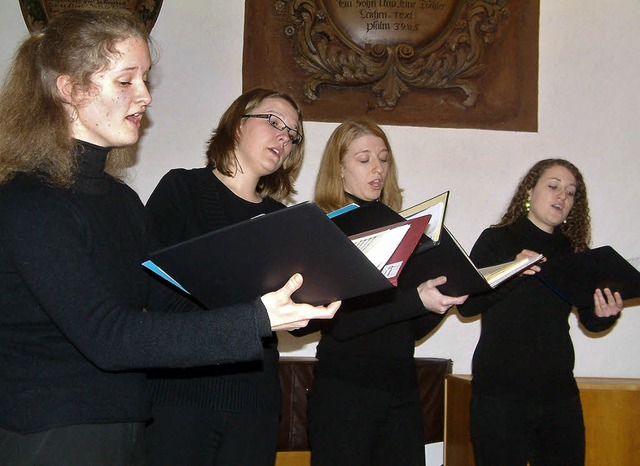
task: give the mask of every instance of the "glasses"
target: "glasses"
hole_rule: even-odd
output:
[[[302,135],[296,130],[290,127],[279,117],[273,114],[245,114],[242,118],[255,118],[266,119],[271,126],[279,131],[284,131],[286,130],[292,144],[300,144],[303,139]]]

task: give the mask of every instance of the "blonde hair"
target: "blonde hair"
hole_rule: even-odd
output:
[[[402,190],[399,186],[397,168],[394,156],[387,137],[383,130],[375,123],[368,119],[352,119],[344,122],[335,129],[329,138],[324,150],[315,184],[314,202],[327,213],[340,208],[352,202],[345,193],[341,173],[341,167],[345,153],[353,140],[361,136],[371,134],[382,139],[388,150],[388,174],[383,186],[382,192],[379,201],[397,211],[402,207]]]
[[[118,53],[115,47],[117,43],[130,38],[138,38],[149,44],[149,38],[142,22],[129,11],[114,9],[92,9],[66,10],[54,17],[42,32],[33,33],[24,40],[17,50],[11,67],[0,92],[0,183],[5,183],[21,172],[38,174],[54,185],[69,185],[75,177],[77,168],[75,142],[71,136],[69,116],[64,107],[64,100],[58,91],[57,78],[63,75],[69,76],[79,91],[91,89],[93,75],[97,72],[108,68],[112,59]]]

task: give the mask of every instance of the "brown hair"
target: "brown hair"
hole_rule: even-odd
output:
[[[271,98],[283,99],[292,105],[298,116],[298,126],[297,131],[304,137],[302,112],[295,100],[288,94],[268,89],[257,88],[246,92],[236,99],[223,114],[208,143],[206,153],[208,164],[227,176],[233,176],[234,171],[238,168],[238,162],[235,155],[235,150],[239,140],[240,128],[244,114],[250,113],[266,99]],[[270,196],[281,201],[296,193],[294,183],[300,171],[304,150],[304,144],[294,144],[290,153],[280,168],[274,173],[261,177],[257,187],[257,192],[263,196]]]
[[[108,68],[117,51],[115,47],[117,43],[130,38],[139,38],[149,44],[149,38],[142,22],[133,14],[124,10],[92,8],[66,11],[54,17],[43,31],[29,35],[22,43],[16,52],[13,62],[0,93],[0,183],[4,183],[20,172],[37,172],[52,184],[69,185],[76,175],[76,155],[73,149],[75,142],[71,136],[69,117],[56,84],[58,76],[68,75],[79,90],[89,90],[92,85],[92,78],[95,73]]]
[[[387,137],[383,130],[375,123],[368,119],[352,119],[344,122],[335,129],[327,141],[321,161],[315,185],[314,202],[326,212],[331,212],[352,202],[345,193],[341,173],[341,167],[344,156],[349,146],[353,140],[361,136],[370,134],[381,138],[388,149],[388,174],[379,200],[396,211],[402,207],[402,190],[399,186],[397,168],[393,154]]]
[[[504,226],[512,224],[527,215],[528,210],[525,204],[529,197],[529,191],[534,188],[542,175],[546,170],[555,166],[562,166],[568,169],[576,179],[576,189],[573,206],[565,222],[560,225],[561,231],[570,240],[573,250],[577,252],[587,249],[591,242],[591,233],[590,218],[586,187],[582,175],[576,166],[564,159],[546,159],[538,162],[529,170],[519,183],[507,209],[499,223],[493,226]]]

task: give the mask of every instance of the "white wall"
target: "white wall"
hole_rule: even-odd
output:
[[[636,0],[610,0],[606,3],[577,0],[541,0],[539,100],[539,132],[529,133],[385,126],[399,163],[406,206],[446,190],[452,190],[446,223],[468,250],[484,227],[497,220],[521,176],[536,160],[553,156],[568,158],[580,167],[588,183],[591,206],[594,246],[611,244],[628,259],[639,257],[640,141],[638,72],[640,68],[640,3]],[[224,109],[241,93],[242,50],[244,1],[187,0],[180,2],[165,0],[153,34],[162,56],[152,73],[154,103],[148,113],[150,124],[140,143],[138,164],[130,170],[130,183],[145,201],[162,175],[171,168],[202,166],[205,142]],[[576,376],[640,377],[639,347],[640,307],[626,309],[616,327],[604,338],[587,337],[576,325],[575,317],[570,319],[576,352]],[[463,323],[456,314],[450,314],[440,329],[417,347],[416,355],[447,357],[454,360],[454,372],[467,374],[479,331],[479,322]],[[306,158],[298,183],[298,201],[309,199],[323,145],[336,124],[306,122]],[[16,45],[26,32],[18,0],[0,0],[0,73],[5,72]],[[299,340],[283,334],[282,351],[300,355],[314,355],[315,338]]]

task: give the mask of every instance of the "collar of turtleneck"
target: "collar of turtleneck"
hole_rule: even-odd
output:
[[[75,149],[77,156],[78,170],[76,179],[73,185],[73,189],[79,192],[90,194],[101,194],[108,190],[110,177],[104,171],[108,154],[111,148],[107,148],[99,146],[83,141],[78,141]]]
[[[348,198],[349,198],[355,203],[359,206],[361,207],[365,205],[373,203],[378,202],[378,200],[369,201],[361,199],[356,196],[352,195],[352,194],[345,191],[344,192]]]
[[[514,223],[513,227],[518,234],[528,239],[530,244],[529,248],[548,256],[551,256],[567,247],[569,241],[562,232],[560,227],[556,227],[551,234],[539,228],[524,215],[521,219]]]

